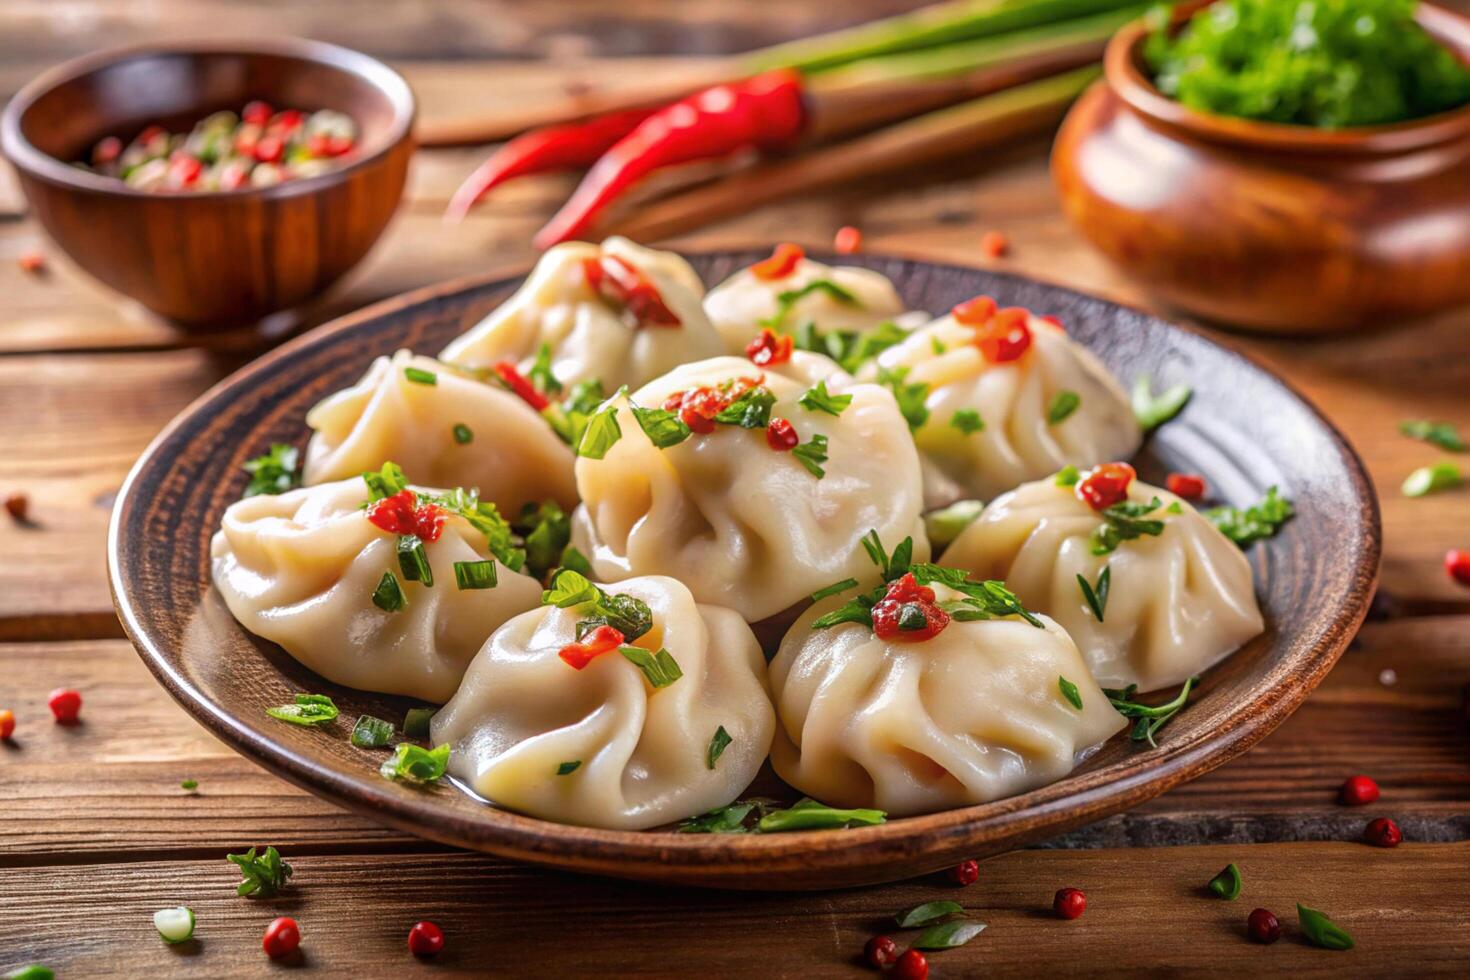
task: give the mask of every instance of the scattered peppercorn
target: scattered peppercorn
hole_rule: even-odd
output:
[[[836,233],[834,237],[834,249],[838,254],[847,255],[856,254],[861,250],[863,241],[861,232],[858,228],[851,226],[843,226]]]
[[[408,946],[411,953],[416,956],[425,957],[437,955],[444,948],[444,932],[435,924],[428,921],[420,921],[413,925],[408,934]]]
[[[29,499],[27,495],[21,492],[13,492],[7,496],[4,502],[5,509],[16,522],[23,523],[27,521],[29,512]]]
[[[1252,911],[1248,917],[1247,924],[1247,933],[1250,940],[1257,943],[1269,945],[1277,941],[1281,935],[1281,927],[1278,918],[1269,910],[1262,908],[1257,908]]]
[[[15,717],[12,711],[8,710],[0,710],[0,740],[9,740],[12,736],[14,732],[16,724]]]
[[[41,275],[46,269],[46,260],[44,254],[38,251],[28,251],[19,256],[17,262],[21,270],[32,275]]]
[[[279,959],[288,955],[297,950],[301,940],[299,928],[295,920],[289,917],[278,917],[271,922],[265,931],[262,944],[263,949],[270,959]]]
[[[1448,552],[1445,557],[1445,568],[1450,577],[1461,585],[1470,586],[1470,551],[1456,549]]]
[[[899,956],[892,969],[890,975],[895,980],[927,980],[929,969],[927,960],[921,951],[910,949]]]
[[[1375,781],[1368,777],[1362,775],[1350,777],[1340,787],[1339,800],[1343,805],[1358,806],[1369,804],[1377,801],[1380,796],[1380,790]]]
[[[1364,840],[1374,846],[1386,848],[1393,848],[1403,841],[1402,833],[1396,822],[1389,818],[1382,817],[1372,820],[1366,827],[1364,833]]]
[[[1082,915],[1086,907],[1086,896],[1081,890],[1074,888],[1062,888],[1057,891],[1054,898],[1053,908],[1056,914],[1065,919],[1076,919]]]
[[[979,874],[978,860],[970,859],[961,862],[948,871],[948,875],[951,881],[960,886],[967,886],[973,884],[978,880]]]
[[[80,693],[71,689],[59,688],[50,693],[48,700],[48,705],[57,723],[64,725],[73,725],[78,722],[82,701]]]
[[[982,235],[979,245],[980,252],[984,257],[992,259],[998,258],[1007,254],[1009,250],[1010,244],[1008,237],[1003,232],[991,231]]]
[[[1194,501],[1203,498],[1206,492],[1206,484],[1203,477],[1197,474],[1175,473],[1170,473],[1166,480],[1166,487],[1168,491],[1183,499]]]
[[[864,948],[864,956],[867,963],[877,969],[885,969],[893,965],[898,958],[898,950],[896,942],[891,938],[885,935],[877,935],[869,939]]]

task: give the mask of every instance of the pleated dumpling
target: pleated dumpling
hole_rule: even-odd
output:
[[[581,442],[575,472],[582,503],[573,517],[572,543],[589,558],[598,579],[613,582],[638,575],[668,574],[687,584],[699,602],[728,606],[753,623],[783,611],[824,585],[864,570],[858,542],[868,527],[895,541],[913,535],[926,558],[918,457],[892,394],[876,385],[854,384],[828,388],[825,373],[801,378],[800,371],[826,372],[831,366],[823,357],[793,359],[782,374],[762,371],[746,360],[726,356],[680,367],[626,397],[613,398],[593,420]]]
[[[602,591],[579,575],[564,571],[552,582],[547,605],[517,617],[496,631],[470,666],[458,693],[432,720],[433,744],[451,744],[449,771],[494,804],[558,822],[616,829],[644,829],[670,823],[729,804],[752,782],[768,752],[775,724],[761,651],[748,625],[733,610],[696,603],[689,590],[672,578],[653,576],[630,579]]]
[[[468,507],[480,529],[458,511],[421,509],[439,491],[414,488],[416,510],[388,516],[363,507],[370,497],[369,485],[361,477],[282,493],[249,497],[229,506],[211,546],[213,579],[233,615],[248,631],[278,644],[304,665],[333,682],[360,689],[443,702],[453,694],[469,661],[493,631],[512,617],[538,605],[541,590],[538,581],[510,569],[492,551],[485,529],[500,528],[488,505]],[[375,521],[400,529],[419,529],[418,547]]]
[[[771,759],[778,776],[802,792],[833,806],[878,808],[899,817],[988,802],[1051,783],[1067,775],[1087,753],[1126,724],[1092,678],[1074,643],[1056,622],[1029,614],[1018,615],[999,583],[966,583],[959,592],[924,574],[922,564],[910,575],[896,576],[867,597],[883,596],[869,611],[854,607],[852,591],[823,599],[804,613],[788,631],[769,670],[778,719]]]
[[[1248,561],[1242,551],[1191,505],[1167,491],[1136,481],[1126,464],[1111,464],[1096,470],[1114,481],[1101,498],[1092,474],[1065,474],[1024,485],[994,500],[945,552],[944,562],[982,577],[1003,578],[1029,607],[1057,619],[1077,643],[1099,683],[1113,689],[1135,684],[1145,691],[1176,685],[1204,670],[1264,630]],[[1100,618],[1078,580],[1080,575],[1099,602]],[[1097,510],[1084,497],[1106,506]],[[1105,589],[1098,583],[1106,571]]]
[[[615,236],[598,245],[578,242],[565,243],[548,250],[516,293],[473,328],[447,346],[439,359],[473,369],[487,369],[502,361],[515,361],[523,372],[529,372],[543,346],[549,352],[551,372],[563,384],[599,379],[610,391],[621,385],[638,386],[683,363],[724,353],[724,344],[700,307],[705,287],[689,263],[675,253],[649,249]]]
[[[1068,465],[1084,467],[1133,455],[1143,438],[1125,393],[1090,351],[1069,340],[1061,326],[1017,308],[999,309],[988,297],[976,297],[887,350],[858,375],[863,380],[881,380],[893,387],[905,409],[925,463],[926,499],[931,508],[965,497],[987,499]]]
[[[850,331],[862,333],[904,314],[905,307],[891,281],[877,271],[851,266],[832,267],[805,257],[798,245],[780,244],[772,257],[738,272],[710,291],[703,302],[706,314],[724,339],[727,354],[739,356],[764,326],[783,333],[793,333],[810,322],[819,332]]]
[[[514,516],[524,505],[550,499],[570,510],[576,502],[572,452],[537,411],[512,392],[465,376],[433,359],[415,356],[406,350],[375,360],[358,384],[327,397],[309,412],[305,421],[314,433],[305,451],[304,480],[309,486],[377,470],[387,460],[395,461],[425,485],[478,487],[481,497]]]

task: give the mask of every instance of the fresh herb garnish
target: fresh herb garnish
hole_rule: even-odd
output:
[[[1150,706],[1132,700],[1138,688],[1136,684],[1123,689],[1104,689],[1104,693],[1108,698],[1114,709],[1128,718],[1137,719],[1129,737],[1134,741],[1148,741],[1151,746],[1157,747],[1154,736],[1164,725],[1185,706],[1193,686],[1198,683],[1198,677],[1191,677],[1185,681],[1179,693],[1173,700],[1158,706]]]
[[[384,778],[418,784],[435,782],[445,774],[451,746],[444,744],[432,749],[425,749],[415,744],[404,742],[396,746],[393,755],[380,766],[380,773]]]
[[[1426,442],[1444,450],[1454,452],[1465,452],[1467,446],[1452,423],[1423,420],[1407,420],[1400,423],[1400,432],[1410,438]]]
[[[860,584],[856,578],[848,578],[812,593],[811,598],[814,603],[831,596],[839,594]]]
[[[268,452],[245,462],[242,467],[250,477],[242,497],[248,497],[265,494],[273,495],[282,493],[302,485],[299,469],[299,452],[294,446],[273,443]]]
[[[527,374],[527,378],[537,390],[546,395],[555,395],[562,392],[563,386],[555,377],[551,368],[552,352],[550,343],[543,342],[539,346],[533,363]]]
[[[661,647],[655,654],[640,647],[625,645],[619,647],[619,652],[630,662],[638,667],[653,688],[658,689],[669,686],[683,676],[681,669],[669,651]]]
[[[942,950],[956,948],[965,944],[987,928],[987,923],[976,921],[956,920],[935,925],[926,929],[912,941],[912,948],[924,950]]]
[[[350,738],[351,745],[363,748],[376,748],[388,745],[394,733],[394,729],[391,722],[369,715],[363,715],[358,718]]]
[[[797,289],[785,290],[776,295],[777,308],[771,317],[758,321],[759,326],[779,328],[795,305],[807,296],[820,292],[826,294],[836,301],[844,305],[861,307],[857,297],[848,290],[832,281],[824,279],[816,279]]]
[[[837,829],[858,826],[871,826],[886,823],[886,812],[874,809],[839,809],[828,807],[809,798],[804,798],[787,809],[770,811],[761,817],[756,828],[758,833],[771,833],[815,829]]]
[[[1165,522],[1157,519],[1147,519],[1147,515],[1162,509],[1162,501],[1155,496],[1148,504],[1125,500],[1104,509],[1100,514],[1104,522],[1091,535],[1091,553],[1099,556],[1111,553],[1124,541],[1137,539],[1144,536],[1158,536],[1165,530]]]
[[[950,425],[967,435],[982,431],[985,427],[983,420],[978,411],[971,409],[959,409],[951,416]]]
[[[598,626],[609,625],[622,633],[625,641],[631,641],[647,633],[652,627],[652,613],[647,604],[634,596],[622,594],[608,594],[577,571],[564,567],[555,572],[541,598],[542,605],[553,605],[564,610],[577,606],[584,617],[577,623],[577,637],[579,641]]]
[[[419,582],[427,587],[432,587],[434,583],[433,573],[429,563],[423,541],[416,534],[399,535],[396,549],[401,571],[405,580]]]
[[[893,393],[899,408],[911,431],[916,431],[927,422],[930,412],[926,405],[926,399],[930,389],[930,384],[921,382],[910,384],[905,382],[910,370],[906,366],[892,369],[880,368],[878,372],[877,383],[886,387]]]
[[[452,428],[452,434],[456,443],[462,445],[470,444],[474,440],[474,435],[471,429],[466,425],[462,423],[456,423]]]
[[[679,822],[677,833],[713,833],[722,834],[755,832],[755,822],[775,804],[773,800],[754,800],[740,801]]]
[[[1105,566],[1097,579],[1096,587],[1091,584],[1079,573],[1076,578],[1084,599],[1098,622],[1103,623],[1110,587],[1110,566]]]
[[[828,390],[824,379],[801,395],[799,404],[811,411],[820,411],[838,417],[851,403],[854,397],[850,394],[832,395]]]
[[[387,612],[395,612],[402,611],[407,605],[406,597],[403,592],[400,583],[391,571],[386,571],[372,595],[371,599],[375,606]]]
[[[791,449],[792,455],[814,476],[819,479],[825,477],[825,469],[821,464],[827,462],[828,458],[827,452],[828,440],[825,435],[815,432],[807,442],[798,445]]]
[[[460,561],[452,563],[457,587],[461,591],[494,589],[499,584],[495,563],[489,560],[480,560],[476,561]]]
[[[1279,496],[1277,487],[1270,486],[1262,502],[1244,509],[1224,506],[1209,509],[1203,512],[1203,516],[1216,526],[1224,535],[1243,548],[1258,540],[1273,536],[1287,520],[1293,516],[1294,508],[1290,501]]]
[[[932,546],[937,550],[945,547],[957,539],[961,532],[979,517],[984,507],[983,502],[978,500],[961,500],[944,508],[931,512],[924,517],[927,535]]]
[[[581,760],[561,762],[556,769],[556,776],[563,776],[568,775],[576,771],[582,764]]]
[[[562,551],[561,563],[557,570],[565,569],[577,572],[585,577],[591,576],[593,572],[590,561],[576,547],[569,545]]]
[[[566,398],[559,403],[552,403],[542,410],[542,415],[560,438],[575,450],[579,447],[591,416],[605,400],[606,396],[601,384],[597,379],[588,379],[575,384]]]
[[[895,923],[900,928],[915,928],[927,926],[952,916],[963,916],[966,910],[956,902],[944,900],[925,903],[895,915]]]
[[[1352,949],[1355,944],[1351,936],[1323,913],[1298,903],[1297,907],[1299,922],[1304,936],[1315,945],[1326,949],[1339,951]]]
[[[1240,895],[1242,888],[1242,876],[1236,864],[1230,863],[1220,872],[1208,882],[1208,888],[1210,892],[1219,897],[1228,901],[1233,901]]]
[[[1181,411],[1192,395],[1192,388],[1183,384],[1174,385],[1157,396],[1153,396],[1150,377],[1145,374],[1137,377],[1133,386],[1131,399],[1133,412],[1140,427],[1146,432],[1170,420]]]
[[[774,393],[763,385],[757,385],[747,389],[714,416],[714,421],[722,424],[735,425],[748,429],[764,429],[770,422],[771,410],[776,400]]]
[[[197,789],[199,785],[197,780],[191,778],[187,778],[181,781],[180,785],[182,789],[192,791]]]
[[[427,738],[430,734],[430,725],[437,709],[422,707],[415,707],[407,710],[403,724],[403,731],[406,736],[412,738]]]
[[[436,505],[463,519],[485,537],[487,550],[503,565],[513,571],[520,571],[526,562],[526,551],[518,545],[511,526],[501,515],[493,503],[480,500],[478,489],[456,488],[442,495],[420,494],[419,502]]]
[[[712,737],[707,750],[707,769],[715,770],[717,761],[733,740],[724,727],[720,725]]]
[[[1055,485],[1062,487],[1075,487],[1081,477],[1080,472],[1076,466],[1068,464],[1058,471],[1055,477]]]
[[[635,405],[629,405],[638,425],[656,448],[667,449],[684,442],[692,435],[692,431],[688,425],[682,421],[676,413],[659,408],[645,408]]]
[[[617,416],[617,405],[608,404],[588,418],[583,433],[575,444],[577,456],[597,460],[603,459],[608,451],[618,442],[622,435]]]
[[[1057,425],[1073,414],[1080,405],[1081,398],[1077,392],[1069,390],[1063,390],[1054,397],[1047,409],[1047,419],[1048,425]]]
[[[430,386],[437,386],[437,373],[419,368],[410,366],[404,369],[404,374],[408,381],[418,384]]]
[[[364,472],[362,476],[369,489],[369,503],[396,495],[408,487],[408,481],[403,469],[393,462],[388,461],[383,463],[379,470]]]
[[[850,373],[854,373],[866,363],[884,351],[906,339],[909,334],[892,321],[885,321],[866,333],[852,330],[834,330],[823,335],[810,320],[798,329],[794,336],[796,348],[826,355]]]
[[[257,856],[254,846],[242,854],[227,854],[227,860],[240,868],[244,879],[237,887],[237,895],[267,898],[276,894],[284,888],[293,872],[292,867],[282,860],[275,846],[267,846],[262,854]]]
[[[522,539],[525,556],[525,570],[535,578],[544,578],[548,572],[563,563],[570,538],[570,517],[554,500],[547,500],[538,505],[530,503],[524,505],[519,516],[512,522],[511,527]]]
[[[937,337],[931,337],[931,350],[934,355],[939,356],[947,352],[947,346]]]
[[[1464,481],[1460,467],[1450,462],[1442,462],[1433,465],[1419,468],[1410,473],[1401,486],[1402,493],[1408,497],[1419,497],[1460,486]]]
[[[329,723],[339,716],[339,710],[330,697],[324,695],[308,694],[297,694],[292,704],[266,708],[266,714],[277,719],[301,726],[317,726]]]
[[[1070,704],[1079,711],[1083,710],[1083,701],[1078,686],[1063,676],[1058,676],[1058,686],[1061,693]]]

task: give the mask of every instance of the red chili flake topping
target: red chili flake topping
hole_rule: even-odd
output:
[[[708,434],[714,431],[716,415],[749,390],[764,383],[764,376],[756,378],[740,378],[722,383],[719,387],[700,386],[671,394],[662,405],[663,410],[678,413],[681,420],[695,433]]]
[[[1470,551],[1460,550],[1447,551],[1444,564],[1448,575],[1461,585],[1470,586]]]
[[[1008,253],[1010,244],[1008,236],[1001,232],[991,231],[982,235],[979,244],[979,250],[984,257],[992,259],[998,258]]]
[[[421,921],[414,924],[411,928],[408,935],[408,946],[411,953],[416,956],[427,957],[436,955],[444,948],[444,932],[435,924],[428,921]]]
[[[558,655],[565,662],[576,670],[582,670],[596,657],[615,650],[625,642],[625,635],[616,628],[603,624],[591,631],[582,641],[572,643],[561,648]]]
[[[885,935],[879,935],[872,937],[864,946],[864,957],[868,964],[876,969],[885,969],[894,964],[898,957],[898,948],[896,942],[891,938]]]
[[[1252,941],[1261,944],[1270,944],[1275,942],[1281,937],[1281,927],[1278,918],[1269,910],[1262,908],[1257,908],[1250,913],[1247,924],[1248,938]]]
[[[64,725],[73,725],[77,723],[82,704],[81,694],[74,689],[58,688],[49,695],[47,703],[57,723]]]
[[[746,356],[756,365],[766,367],[788,362],[791,358],[794,346],[794,339],[788,335],[778,336],[771,328],[763,328],[759,336],[750,342],[745,349]]]
[[[951,314],[956,321],[964,325],[980,327],[986,324],[994,317],[998,310],[998,306],[995,300],[988,296],[981,295],[956,305],[951,309]]]
[[[949,624],[950,616],[935,604],[935,594],[932,588],[918,585],[911,572],[890,583],[884,598],[874,605],[872,612],[873,631],[879,638],[918,642],[929,639],[939,634]]]
[[[1366,842],[1377,847],[1390,848],[1397,846],[1403,839],[1403,835],[1396,822],[1389,818],[1383,817],[1373,820],[1365,827],[1364,838]]]
[[[1378,800],[1380,796],[1380,790],[1375,781],[1368,777],[1359,775],[1348,778],[1340,787],[1339,800],[1343,805],[1356,806],[1369,804]]]
[[[433,504],[418,505],[414,491],[406,489],[375,502],[367,508],[366,517],[375,526],[388,533],[403,535],[415,535],[425,542],[436,542],[441,535],[447,515],[443,509]]]
[[[977,328],[975,341],[984,356],[993,363],[1005,363],[1019,359],[1031,347],[1032,337],[1028,322],[1030,312],[1018,307],[1000,309],[985,325]]]
[[[513,362],[505,360],[496,363],[493,368],[499,378],[519,397],[538,412],[544,410],[552,403],[537,390],[530,380],[521,374]]]
[[[804,250],[801,246],[790,243],[779,243],[770,257],[757,263],[751,267],[752,274],[758,279],[765,281],[778,281],[791,275],[805,256]]]
[[[979,877],[979,868],[978,861],[971,859],[961,862],[947,872],[951,881],[960,886],[968,886],[975,883]]]
[[[290,955],[298,949],[301,939],[300,930],[295,920],[289,917],[278,917],[270,923],[263,936],[262,947],[267,956],[274,960]]]
[[[889,976],[891,980],[927,980],[929,973],[929,967],[926,958],[923,953],[916,949],[908,949],[896,960]]]
[[[1088,472],[1076,485],[1075,494],[1093,509],[1100,512],[1126,499],[1129,486],[1136,476],[1136,472],[1132,466],[1126,463],[1106,463],[1098,466]]]
[[[1066,919],[1077,919],[1084,913],[1086,906],[1086,896],[1081,890],[1069,887],[1060,889],[1055,893],[1053,907],[1055,913],[1059,916]]]
[[[20,269],[28,274],[39,275],[46,270],[46,260],[44,254],[38,251],[28,251],[18,257],[17,262]]]
[[[1206,492],[1206,483],[1202,476],[1197,474],[1177,473],[1170,473],[1166,480],[1166,487],[1168,491],[1186,500],[1195,501],[1203,498]]]
[[[836,232],[834,239],[834,249],[838,254],[847,255],[855,254],[861,251],[863,240],[862,232],[858,228],[851,226],[844,226]]]
[[[786,419],[777,417],[772,419],[768,425],[766,435],[767,441],[770,448],[776,451],[788,451],[795,448],[799,442],[799,436],[791,423]]]
[[[590,258],[583,261],[584,275],[589,286],[606,301],[613,305],[629,319],[634,328],[654,326],[665,327],[679,327],[682,323],[665,302],[655,285],[638,269],[619,256],[603,255],[599,258]]]
[[[13,735],[16,725],[16,720],[12,711],[8,710],[0,710],[0,740],[9,740]]]
[[[242,122],[263,126],[270,120],[273,111],[269,104],[256,100],[246,104],[241,113]]]

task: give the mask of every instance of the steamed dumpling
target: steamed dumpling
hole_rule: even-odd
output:
[[[496,631],[471,665],[457,694],[432,720],[433,744],[452,744],[448,770],[485,798],[501,806],[559,822],[617,829],[647,829],[730,804],[749,786],[769,751],[775,719],[766,686],[764,660],[750,627],[730,609],[698,604],[688,589],[672,578],[649,576],[621,582],[607,591],[643,601],[651,612],[652,628],[633,643],[649,654],[666,649],[682,676],[657,689],[640,668],[614,648],[596,655],[579,670],[558,655],[577,640],[577,623],[592,614],[584,605],[563,609],[551,604],[520,615]],[[721,730],[729,740],[711,763],[712,748]],[[566,585],[566,572],[555,583]]]
[[[529,371],[543,345],[550,350],[552,374],[563,384],[599,379],[609,391],[624,384],[636,387],[681,364],[723,353],[725,347],[700,306],[704,285],[688,262],[673,252],[650,250],[623,238],[612,237],[600,246],[581,242],[563,243],[547,251],[519,290],[489,316],[445,348],[439,359],[473,369],[486,369],[505,359],[517,362],[523,372]],[[618,282],[641,281],[635,296],[628,300],[620,299]],[[594,286],[587,269],[601,269],[603,288]]]
[[[437,361],[399,350],[392,358],[378,357],[358,383],[323,400],[309,412],[305,421],[315,431],[306,449],[304,480],[309,485],[360,475],[392,459],[426,485],[478,487],[482,497],[510,515],[518,513],[525,504],[551,499],[570,510],[576,503],[572,453],[537,411],[512,392],[464,377]]]
[[[589,558],[598,579],[616,581],[638,575],[667,574],[686,582],[699,602],[728,606],[753,622],[779,613],[831,582],[869,571],[858,542],[870,527],[888,541],[914,536],[923,557],[929,553],[921,515],[921,491],[917,453],[891,393],[875,385],[855,384],[827,389],[833,395],[852,399],[836,416],[798,403],[826,374],[800,378],[800,371],[826,372],[825,358],[793,359],[785,374],[761,371],[746,360],[726,356],[683,366],[637,390],[631,401],[641,408],[657,410],[682,393],[716,397],[721,387],[761,379],[774,400],[768,416],[789,421],[802,448],[777,451],[771,447],[766,425],[757,418],[753,428],[719,423],[661,450],[639,426],[626,398],[610,401],[621,435],[601,459],[589,457],[586,437],[575,469],[582,504],[573,517],[573,544]]]
[[[1057,619],[1077,643],[1099,683],[1113,689],[1135,684],[1145,691],[1176,685],[1204,670],[1264,630],[1248,561],[1241,550],[1185,501],[1166,491],[1134,480],[1128,487],[1127,500],[1145,506],[1157,498],[1161,504],[1144,519],[1162,522],[1162,533],[1120,541],[1109,554],[1095,554],[1092,537],[1105,520],[1071,488],[1052,478],[1024,485],[992,502],[944,553],[945,564],[968,570],[978,577],[1003,578],[1028,607]],[[1076,578],[1080,575],[1095,586],[1105,567],[1109,570],[1109,586],[1102,623],[1094,615]]]
[[[881,639],[867,623],[851,622],[814,630],[813,621],[841,605],[850,593],[817,602],[790,628],[769,670],[779,720],[771,759],[778,776],[808,796],[841,807],[876,807],[894,815],[911,815],[992,801],[1056,781],[1068,774],[1086,753],[1126,724],[1093,680],[1074,643],[1057,623],[1040,617],[1041,629],[1017,617],[964,622],[952,619],[936,636],[922,640]],[[1063,695],[1061,677],[1076,685],[1082,704],[1080,711]],[[939,584],[933,588],[937,601],[954,600],[959,594]]]
[[[804,257],[784,263],[790,270],[771,279],[758,274],[767,266],[764,262],[738,272],[710,291],[704,302],[704,310],[724,340],[726,352],[739,357],[764,325],[790,334],[810,322],[821,332],[838,331],[866,332],[882,322],[896,319],[906,310],[892,283],[883,274],[856,266],[832,267]],[[805,291],[805,295],[789,304],[779,321],[775,319],[781,308],[779,294]],[[820,282],[831,283],[836,289],[811,285]],[[775,258],[793,246],[779,246]]]
[[[1084,467],[1133,455],[1143,437],[1124,392],[1092,353],[1068,339],[1061,326],[1018,310],[1001,310],[998,316],[1019,318],[1030,345],[1016,359],[995,361],[977,342],[992,327],[967,325],[948,314],[884,352],[858,376],[864,381],[883,377],[918,394],[923,385],[919,415],[927,413],[913,434],[924,459],[927,505],[936,508],[966,496],[987,499],[1068,465]],[[1058,421],[1051,421],[1070,404],[1075,406]]]
[[[491,556],[485,536],[460,515],[447,516],[439,540],[423,543],[434,585],[405,579],[397,553],[398,536],[373,525],[362,506],[369,498],[368,486],[360,477],[275,495],[252,496],[229,506],[211,546],[213,579],[233,615],[248,631],[276,643],[304,665],[333,682],[360,689],[442,702],[454,694],[466,666],[489,635],[508,619],[539,604],[540,583],[509,569]],[[494,561],[497,583],[493,588],[459,589],[454,564]],[[389,612],[373,600],[390,573],[404,598],[403,608]]]

